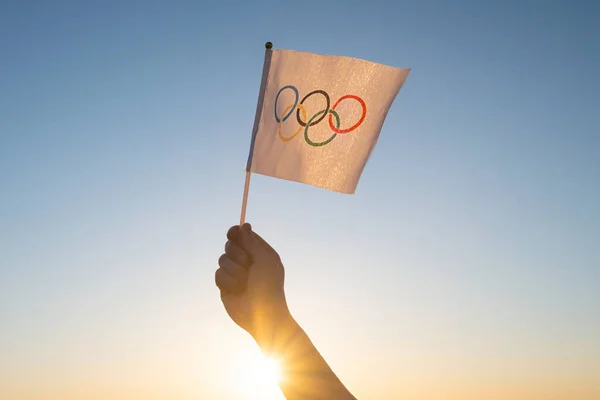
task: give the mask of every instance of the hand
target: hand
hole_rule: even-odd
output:
[[[277,252],[257,234],[252,231],[249,224],[245,224],[241,227],[235,226],[229,229],[224,253],[219,260],[219,267],[215,274],[215,281],[221,292],[221,298],[227,312],[234,322],[251,334],[265,354],[274,355],[284,361],[282,368],[284,376],[280,383],[280,387],[287,400],[302,400],[307,398],[356,400],[336,376],[305,333],[289,313],[284,292],[284,268]]]
[[[284,293],[284,267],[277,252],[263,239],[257,234],[253,232],[249,224],[245,224],[241,227],[233,226],[227,233],[228,240],[225,245],[225,253],[219,259],[219,267],[215,274],[215,281],[220,290],[221,298],[227,312],[234,322],[249,333],[258,341],[273,331],[278,323],[291,319]]]

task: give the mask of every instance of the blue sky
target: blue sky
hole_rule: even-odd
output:
[[[378,143],[353,197],[260,176],[253,177],[247,219],[279,250],[286,266],[289,303],[294,314],[348,386],[363,398],[528,398],[547,398],[546,390],[561,398],[592,398],[600,357],[600,130],[600,47],[599,6],[594,2],[525,1],[521,2],[209,2],[37,2],[3,2],[0,6],[0,333],[0,390],[14,398],[157,398],[233,398],[231,367],[239,353],[254,347],[250,339],[226,318],[212,279],[226,230],[238,220],[246,161],[266,40],[279,48],[350,56],[413,70],[389,112]]]

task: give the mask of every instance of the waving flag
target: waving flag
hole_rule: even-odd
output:
[[[369,156],[377,141],[386,116],[396,96],[411,70],[392,67],[354,58],[324,55],[286,50],[266,50],[265,62],[250,152],[246,171],[307,184],[349,194],[354,193]]]

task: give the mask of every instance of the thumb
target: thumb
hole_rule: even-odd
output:
[[[239,237],[239,243],[245,251],[249,253],[254,260],[258,257],[262,257],[271,255],[276,254],[275,250],[261,237],[256,233],[252,229],[250,224],[246,223],[240,228]]]

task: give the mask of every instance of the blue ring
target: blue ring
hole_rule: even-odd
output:
[[[277,123],[284,122],[292,115],[295,110],[298,103],[299,98],[299,94],[297,88],[291,85],[287,85],[289,86],[285,86],[280,89],[276,96],[274,107],[274,115],[277,122]],[[277,114],[277,108],[278,100],[279,96],[284,89],[291,89],[294,91],[295,95],[295,101],[293,106],[288,113],[284,116],[282,120],[281,121],[279,117]]]

